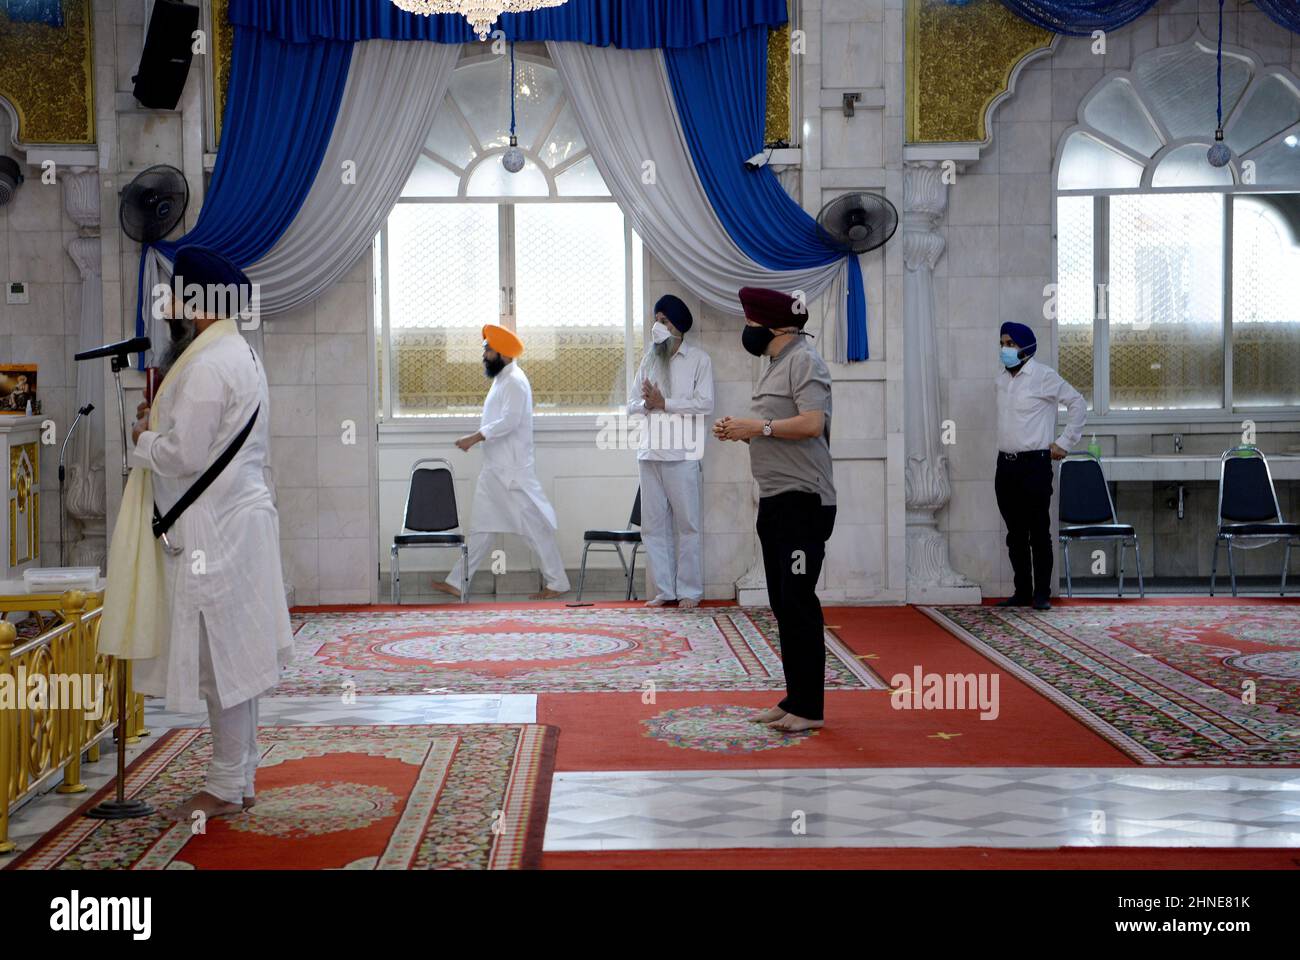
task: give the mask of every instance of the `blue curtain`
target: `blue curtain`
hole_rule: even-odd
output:
[[[1277,24],[1291,31],[1300,33],[1300,0],[1255,0],[1256,6]]]
[[[54,27],[63,27],[62,0],[4,0],[3,5],[10,20],[14,22],[28,22],[41,23]]]
[[[522,14],[504,14],[495,26],[515,41],[574,41],[599,46],[613,45],[625,49],[669,48],[691,46],[733,34],[751,26],[777,27],[789,21],[786,0],[569,0],[563,6]],[[292,42],[304,43],[324,39],[355,41],[372,39],[421,40],[460,44],[478,40],[466,20],[459,14],[424,17],[399,10],[390,0],[230,0],[229,17],[233,24],[254,27]]]
[[[1073,36],[1091,36],[1094,30],[1114,30],[1136,20],[1154,6],[1157,0],[1002,0],[1003,4],[1023,19],[1055,33]]]
[[[788,194],[768,167],[751,173],[744,161],[763,150],[766,114],[768,29],[754,28],[698,47],[664,51],[673,91],[692,158],[711,203],[731,237],[746,255],[766,268],[777,270],[803,269],[830,264],[846,255],[826,245],[818,225]],[[849,271],[848,357],[854,362],[868,359],[867,314],[862,272],[858,256],[847,256]]]
[[[258,31],[237,27],[221,147],[203,206],[194,229],[182,238],[153,245],[170,260],[182,245],[199,244],[219,250],[243,268],[258,261],[272,248],[296,217],[317,176],[333,130],[351,64],[353,43],[322,40],[312,44],[290,44]],[[145,297],[141,288],[141,311],[137,321],[138,334],[144,336]],[[145,250],[142,254],[140,283],[143,287]]]

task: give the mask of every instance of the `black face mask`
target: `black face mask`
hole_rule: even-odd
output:
[[[490,379],[495,379],[504,370],[508,363],[504,358],[499,357],[495,360],[484,360],[484,365],[486,376]]]
[[[742,333],[742,343],[747,352],[756,357],[763,357],[775,338],[774,332],[767,328],[746,326]]]

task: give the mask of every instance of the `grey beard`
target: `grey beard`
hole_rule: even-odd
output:
[[[651,380],[666,394],[670,384],[669,375],[669,364],[671,359],[670,350],[674,341],[669,340],[662,343],[654,344],[651,349],[651,355],[653,359],[651,366]]]
[[[171,334],[171,339],[168,347],[162,358],[160,368],[160,381],[165,378],[167,374],[186,349],[193,343],[197,336],[196,326],[192,320],[180,320],[178,321],[168,321]]]

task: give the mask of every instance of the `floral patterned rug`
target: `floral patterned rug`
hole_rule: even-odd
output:
[[[145,819],[111,822],[87,819],[81,813],[110,796],[111,785],[48,834],[8,869],[396,870],[537,868],[540,862],[555,756],[556,730],[542,725],[485,725],[269,727],[259,730],[261,753],[256,807],[240,816],[210,820],[201,832],[189,823],[175,823],[158,814]],[[160,811],[201,790],[212,747],[208,730],[179,727],[168,732],[127,770],[128,795],[144,800]]]
[[[971,646],[1054,701],[1139,762],[1149,764],[1247,766],[1300,766],[1300,605],[1284,602],[1237,604],[1066,604],[1046,613],[989,607],[922,608],[925,612]]]
[[[321,612],[296,615],[296,655],[274,696],[345,695],[572,693],[674,691],[757,691],[785,689],[776,628],[770,611],[734,608],[703,608],[695,611],[638,609],[451,610]],[[826,689],[887,690],[886,685],[836,638],[827,633]]]

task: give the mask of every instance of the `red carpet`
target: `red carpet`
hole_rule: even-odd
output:
[[[925,673],[999,674],[997,719],[981,720],[979,710],[894,710],[889,691],[827,692],[827,728],[812,735],[783,735],[744,721],[749,714],[777,703],[780,693],[657,693],[655,704],[645,704],[639,694],[540,695],[537,722],[561,728],[557,769],[565,771],[824,768],[894,766],[1131,766],[1133,760],[1039,693],[992,664],[914,608],[835,608],[827,610],[827,622],[845,645],[887,682],[896,672],[910,676],[919,664]]]
[[[7,869],[404,870],[536,868],[539,864],[550,796],[555,732],[533,724],[450,726],[302,726],[261,728],[258,739],[262,751],[256,807],[241,815],[210,820],[196,835],[190,822],[176,823],[159,813],[144,819],[113,822],[86,819],[82,813],[108,797],[113,786],[107,786],[14,862]],[[201,790],[211,753],[211,735],[206,729],[178,728],[169,731],[127,768],[127,795],[145,800],[160,812]]]
[[[1140,763],[1153,765],[1300,766],[1300,603],[1266,600],[1227,602],[1205,599],[1163,603],[1117,602],[1065,603],[1043,614],[1026,608],[941,607],[928,611],[974,651],[987,657],[998,669],[1034,687]]]
[[[649,684],[659,691],[774,691],[784,689],[776,626],[770,610],[712,606],[699,610],[647,609],[644,605],[573,609],[562,606],[475,608],[453,605],[434,608],[368,609],[295,613],[295,659],[274,691],[276,696],[336,695],[347,688],[359,695],[417,695],[429,692],[471,694],[639,692]],[[884,684],[836,642],[829,643],[824,678],[828,689],[884,689]]]
[[[545,853],[542,866],[546,870],[1003,870],[1300,870],[1300,849],[1241,850],[1134,848],[1063,848],[1052,850],[969,848],[943,849],[860,849],[834,848],[813,850],[740,849],[571,853]]]

